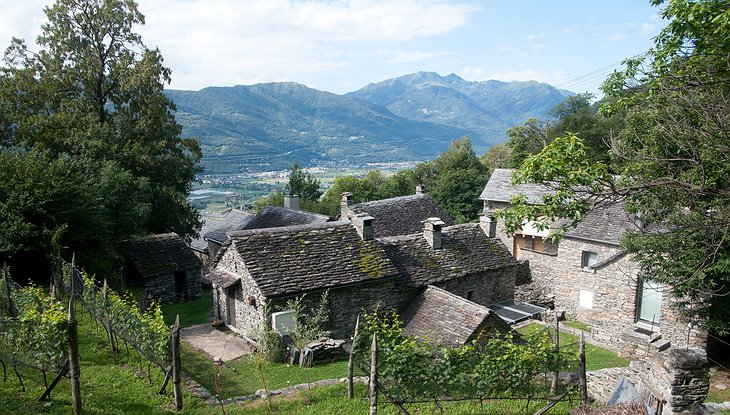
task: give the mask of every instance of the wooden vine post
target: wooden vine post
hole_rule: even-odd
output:
[[[378,392],[377,387],[377,353],[378,351],[376,335],[374,332],[373,335],[371,349],[371,364],[370,371],[369,388],[370,402],[369,415],[376,415],[377,413]]]
[[[183,409],[183,400],[181,386],[181,371],[180,364],[181,366],[180,351],[180,337],[179,314],[177,314],[171,335],[172,363],[172,378],[175,402],[175,409],[178,411]]]
[[[555,314],[554,335],[554,350],[556,354],[556,358],[560,350],[559,343],[559,323],[558,314],[556,310]],[[557,395],[558,383],[559,377],[559,373],[557,368],[558,364],[552,374],[550,394],[553,396]]]
[[[14,308],[12,302],[11,291],[12,287],[10,275],[8,269],[7,263],[4,263],[3,268],[3,276],[5,287],[6,297],[8,312],[8,317],[16,317],[14,312]]]
[[[71,295],[69,295],[68,321],[69,323],[69,364],[71,383],[71,392],[75,415],[82,415],[82,405],[80,385],[80,373],[78,347],[78,337],[77,324],[74,307],[74,297],[73,293],[74,286],[72,277],[71,286]],[[72,259],[72,270],[74,261]]]
[[[358,314],[357,318],[351,345],[347,369],[347,394],[349,399],[354,399],[354,379],[354,351],[355,345],[357,338],[358,333],[359,323],[360,316]]]
[[[585,344],[584,335],[581,330],[580,338],[578,358],[578,374],[579,380],[580,400],[581,404],[585,405],[588,401],[587,386],[586,364],[585,357]]]

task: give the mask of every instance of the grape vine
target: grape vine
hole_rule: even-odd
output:
[[[480,399],[504,397],[532,397],[545,390],[544,378],[538,375],[566,367],[566,361],[555,351],[548,336],[533,336],[521,342],[516,342],[510,334],[499,335],[479,343],[470,343],[457,348],[442,347],[433,343],[403,336],[403,324],[394,312],[386,315],[368,314],[363,320],[355,347],[358,363],[361,368],[369,367],[370,343],[373,333],[377,334],[379,352],[377,369],[381,385],[390,397],[398,402],[432,401],[446,397],[458,399]]]

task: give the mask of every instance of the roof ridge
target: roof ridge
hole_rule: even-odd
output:
[[[338,220],[340,221],[318,222],[300,225],[287,226],[267,228],[262,228],[242,230],[228,232],[227,234],[231,239],[244,237],[256,234],[268,234],[295,233],[319,229],[323,229],[341,227],[353,227],[353,231],[355,228],[351,221]]]

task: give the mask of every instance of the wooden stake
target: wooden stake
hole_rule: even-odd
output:
[[[558,314],[556,310],[555,314],[554,337],[554,351],[558,354],[560,349],[559,346],[559,325]],[[550,392],[552,396],[558,395],[557,394],[559,375],[558,369],[556,368],[552,375],[551,386]]]
[[[369,386],[370,402],[369,415],[377,415],[377,405],[378,399],[377,392],[377,353],[378,349],[377,344],[376,335],[374,332],[373,335],[371,349],[371,362],[370,373]]]
[[[73,293],[74,285],[72,279],[71,288],[72,293],[69,297],[68,319],[69,325],[69,362],[71,382],[71,392],[75,415],[82,415],[82,402],[80,386],[80,373],[78,349],[78,339],[77,322],[75,317],[74,302],[74,297]],[[73,259],[72,261],[72,270],[73,268]]]
[[[172,351],[172,377],[175,401],[175,409],[178,411],[183,409],[183,399],[181,387],[181,371],[180,367],[181,363],[180,356],[180,336],[179,315],[178,313],[171,333]]]
[[[359,323],[360,316],[358,314],[357,318],[349,356],[348,364],[347,369],[347,394],[349,399],[354,399],[354,382],[353,378],[354,366],[354,349],[357,338],[358,333]]]
[[[162,385],[158,393],[158,394],[163,395],[166,393],[166,387],[171,377],[172,373],[172,366],[170,366],[168,370],[165,373],[165,377]]]
[[[46,399],[50,399],[50,393],[55,387],[60,380],[68,373],[69,367],[69,361],[70,360],[66,359],[61,370],[58,373],[46,390],[37,401],[42,401]]]
[[[578,364],[579,387],[580,393],[580,398],[581,404],[585,405],[588,401],[587,386],[586,364],[585,357],[585,346],[584,335],[581,330],[579,347]]]

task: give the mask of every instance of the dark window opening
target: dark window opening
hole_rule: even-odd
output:
[[[582,268],[589,268],[598,263],[598,260],[597,253],[589,251],[582,251],[582,255],[581,264]]]
[[[466,299],[472,301],[473,299],[474,294],[475,290],[468,290],[466,294]]]
[[[184,295],[186,291],[186,271],[179,271],[174,274],[175,293],[179,297]]]

